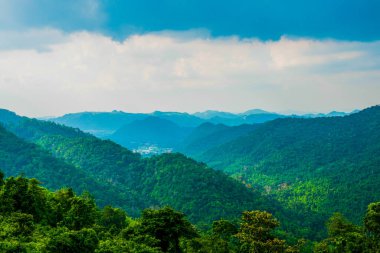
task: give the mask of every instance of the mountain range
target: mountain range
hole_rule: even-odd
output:
[[[52,190],[65,186],[71,187],[77,192],[90,191],[100,206],[110,204],[125,209],[131,216],[137,216],[143,208],[169,205],[186,213],[191,221],[201,228],[218,218],[237,219],[242,210],[267,210],[275,214],[292,237],[321,238],[325,232],[322,228],[327,217],[338,211],[357,223],[361,223],[361,217],[367,205],[380,199],[380,132],[380,105],[370,108],[344,116],[334,114],[327,117],[282,117],[261,123],[233,126],[203,122],[193,128],[188,120],[200,117],[175,113],[156,113],[152,115],[133,114],[134,119],[127,122],[114,132],[115,137],[120,133],[120,142],[125,140],[123,132],[130,133],[128,143],[141,141],[175,146],[174,150],[184,153],[167,153],[146,158],[110,140],[100,139],[89,133],[49,121],[26,118],[6,110],[0,110],[0,167],[8,177],[22,173],[29,177],[35,177]],[[104,113],[102,117],[120,115],[126,116],[121,112]],[[179,124],[181,119],[186,119],[185,123]],[[98,117],[96,113],[90,117]]]
[[[71,187],[77,192],[90,191],[100,206],[111,205],[123,208],[131,215],[137,217],[144,208],[169,205],[187,214],[189,218],[201,228],[212,221],[222,218],[234,220],[238,218],[243,210],[257,209],[273,211],[283,220],[286,227],[285,217],[295,217],[292,212],[283,209],[277,201],[264,196],[260,192],[246,187],[236,180],[229,177],[222,172],[213,170],[205,165],[178,153],[161,155],[148,158],[143,158],[139,155],[109,140],[102,140],[78,129],[63,126],[56,123],[21,117],[12,112],[5,110],[0,110],[0,144],[0,168],[8,177],[23,174],[28,177],[35,177],[50,189],[58,189],[62,187]]]
[[[153,146],[160,148],[166,148],[177,150],[183,150],[183,142],[194,131],[197,132],[197,128],[206,123],[219,124],[227,126],[239,126],[245,124],[255,124],[262,123],[279,118],[294,117],[310,118],[321,117],[344,116],[350,114],[342,112],[333,112],[325,114],[285,115],[266,111],[259,109],[254,109],[241,113],[234,113],[210,110],[193,114],[177,112],[163,112],[157,111],[145,114],[141,113],[128,113],[119,111],[105,112],[88,112],[67,114],[60,117],[46,119],[49,121],[80,129],[85,132],[90,133],[100,138],[109,139],[116,142],[125,147],[137,150],[142,147]]]
[[[294,118],[288,118],[278,119],[258,125],[251,131],[232,140],[227,140],[217,145],[213,145],[206,150],[195,152],[185,149],[184,153],[206,163],[213,168],[221,170],[244,183],[259,187],[268,195],[273,197],[291,209],[301,211],[307,210],[319,213],[323,215],[338,211],[360,224],[361,220],[360,215],[371,201],[380,200],[380,106],[375,106],[344,117]],[[187,146],[195,148],[197,143],[208,142],[212,135],[207,135]],[[216,135],[222,138],[226,133],[216,131]]]

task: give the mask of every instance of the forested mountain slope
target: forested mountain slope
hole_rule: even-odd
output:
[[[252,125],[228,126],[220,124],[205,123],[194,129],[187,138],[179,144],[178,150],[183,153],[192,157],[196,157],[209,149],[213,148],[233,140],[239,137],[247,134],[253,131],[257,128],[258,124]]]
[[[295,217],[283,209],[274,201],[248,188],[220,172],[215,171],[202,164],[178,154],[167,154],[147,159],[143,159],[138,155],[110,141],[101,140],[91,135],[83,133],[77,129],[69,128],[49,122],[40,121],[18,116],[3,109],[0,113],[0,122],[20,138],[33,143],[28,145],[37,145],[42,150],[50,152],[53,156],[63,160],[65,164],[69,164],[68,169],[63,170],[64,175],[54,174],[56,169],[54,163],[38,167],[34,166],[33,162],[40,164],[39,158],[34,159],[26,166],[33,168],[26,175],[33,177],[40,174],[40,180],[44,182],[51,172],[54,179],[51,188],[57,188],[70,183],[65,181],[70,178],[74,181],[72,187],[76,189],[78,182],[82,183],[84,189],[97,188],[96,183],[109,188],[108,192],[101,187],[93,192],[95,199],[102,199],[110,204],[123,207],[130,214],[136,217],[141,209],[152,206],[170,205],[186,213],[191,220],[199,225],[221,218],[233,219],[239,216],[241,211],[255,209],[268,210],[274,213],[283,220],[287,217]],[[15,173],[24,172],[24,167],[18,167],[18,171],[10,170],[14,159],[6,161],[10,165],[3,167],[7,175],[15,175]],[[125,203],[121,203],[118,198],[120,196],[125,198]],[[30,157],[31,153],[25,156]]]
[[[375,106],[349,116],[339,117],[308,119],[290,118],[277,120],[263,124],[250,134],[215,148],[211,149],[200,156],[202,161],[206,162],[211,166],[231,174],[245,183],[260,186],[287,206],[301,212],[305,210],[312,210],[322,214],[330,214],[336,211],[340,211],[356,222],[360,222],[360,215],[369,203],[380,199],[380,106]]]
[[[0,126],[0,168],[8,175],[16,175],[23,174],[29,177],[36,177],[47,187],[51,189],[57,189],[63,187],[72,187],[76,192],[80,193],[84,191],[91,191],[97,198],[97,203],[103,206],[109,203],[109,196],[112,195],[113,203],[124,208],[130,208],[136,201],[136,196],[131,193],[127,195],[119,191],[120,186],[99,180],[90,174],[79,168],[66,163],[62,160],[54,157],[47,151],[35,144],[27,142],[17,137]]]

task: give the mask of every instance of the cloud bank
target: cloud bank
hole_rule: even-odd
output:
[[[195,37],[194,32],[176,33],[155,33],[131,36],[120,42],[103,35],[89,32],[64,33],[53,29],[40,29],[22,33],[1,31],[0,36],[9,40],[0,39],[0,107],[12,109],[19,113],[30,116],[57,115],[69,112],[118,110],[147,112],[155,110],[169,110],[193,112],[208,109],[215,109],[231,111],[241,111],[251,108],[262,108],[275,111],[293,110],[310,111],[348,110],[378,104],[380,100],[380,42],[354,42],[283,37],[278,41],[262,41],[255,39],[240,39],[235,37],[213,38],[204,35]]]

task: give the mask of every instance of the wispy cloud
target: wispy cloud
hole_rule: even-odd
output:
[[[292,39],[285,37],[278,41],[262,41],[254,39],[239,39],[235,37],[212,38],[202,33],[202,36],[195,36],[196,32],[176,33],[159,33],[131,36],[119,43],[106,36],[87,32],[66,34],[59,31],[51,30],[33,30],[26,33],[13,33],[12,40],[0,40],[0,107],[6,107],[27,115],[53,115],[82,110],[107,110],[118,109],[130,111],[174,110],[181,111],[194,111],[206,109],[220,109],[234,111],[240,111],[254,107],[261,107],[272,111],[292,109],[307,111],[327,111],[333,109],[349,110],[355,108],[360,108],[380,102],[380,42],[352,42],[328,40]]]

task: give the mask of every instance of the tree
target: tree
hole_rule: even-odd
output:
[[[93,229],[84,228],[84,229],[77,231],[71,231],[63,229],[55,231],[50,240],[47,246],[48,252],[67,253],[80,253],[85,252],[89,253],[91,252],[95,252],[95,250],[98,246],[98,239],[96,233]]]
[[[329,219],[326,224],[327,226],[328,235],[331,237],[337,236],[341,236],[351,232],[360,232],[360,228],[356,226],[350,222],[340,213],[334,213]]]
[[[212,225],[212,230],[213,234],[225,240],[229,240],[232,236],[236,234],[238,231],[235,225],[231,223],[231,222],[227,220],[221,219],[222,220],[214,221]]]
[[[101,225],[111,230],[115,230],[113,231],[118,232],[126,226],[126,219],[127,215],[126,215],[125,211],[122,210],[118,208],[114,208],[110,206],[106,206],[102,211],[100,217],[100,222],[99,220],[100,225]]]
[[[279,222],[270,213],[263,211],[244,211],[242,217],[242,222],[239,231],[236,236],[240,240],[241,244],[241,251],[244,252],[261,253],[265,253],[284,252],[286,247],[284,239],[283,241],[273,236],[272,233],[273,229],[279,226]]]
[[[380,247],[380,202],[376,202],[368,205],[367,211],[364,218],[365,231],[367,232],[368,238],[368,247],[374,249],[379,249]]]
[[[348,221],[341,213],[334,213],[329,219],[326,224],[329,237],[316,245],[315,248],[315,252],[350,252],[354,253],[355,252],[359,253],[364,251],[365,245],[365,238],[362,229]]]
[[[165,207],[157,210],[151,209],[146,209],[142,212],[141,223],[142,232],[148,234],[152,236],[160,241],[159,245],[163,252],[180,252],[179,241],[181,237],[190,238],[196,237],[197,233],[192,224],[186,219],[184,214],[176,211],[169,207]]]
[[[96,206],[94,200],[85,194],[84,196],[78,197],[73,197],[71,200],[71,206],[67,213],[65,219],[64,217],[63,224],[66,225],[69,229],[78,230],[83,228],[92,226],[95,222],[97,214]]]

